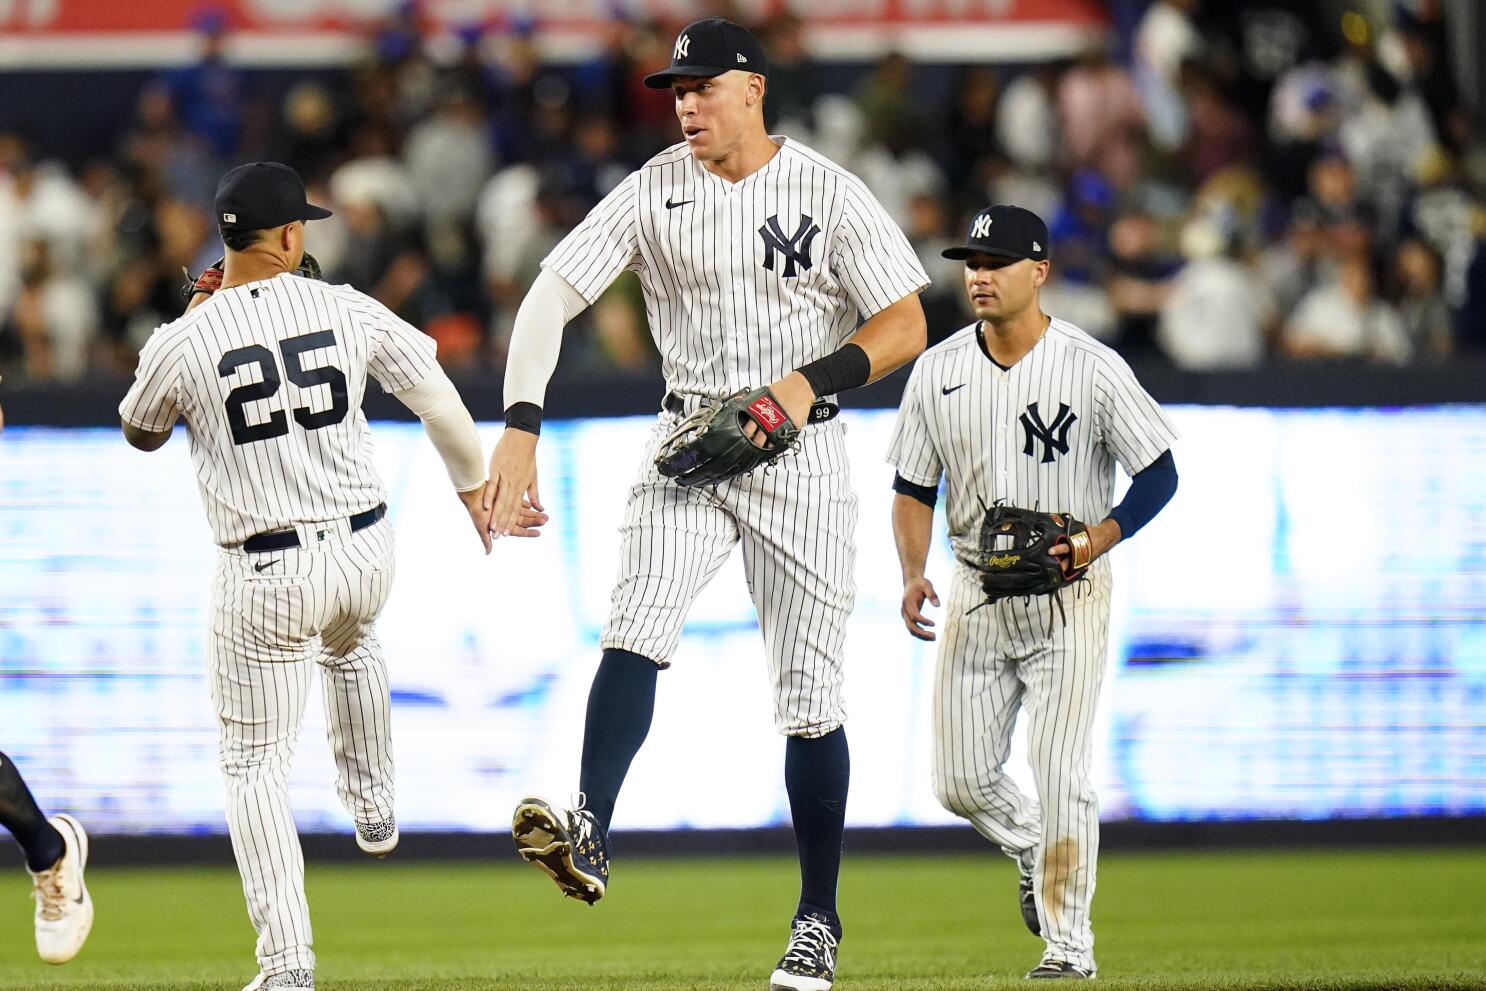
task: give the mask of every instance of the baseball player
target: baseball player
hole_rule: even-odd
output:
[[[56,814],[49,819],[40,808],[15,765],[4,753],[0,753],[0,824],[12,833],[25,853],[28,872],[33,882],[35,905],[35,939],[38,955],[47,963],[62,964],[74,958],[83,946],[93,925],[94,908],[83,877],[88,857],[88,838],[81,824],[67,814]],[[4,427],[3,409],[0,409],[0,431]]]
[[[772,988],[822,991],[832,985],[840,928],[835,899],[849,770],[842,695],[842,641],[852,603],[856,501],[847,477],[843,429],[833,396],[887,374],[921,352],[927,331],[917,294],[928,281],[908,242],[860,180],[802,144],[768,134],[762,121],[768,68],[760,43],[743,27],[715,17],[691,24],[676,38],[671,66],[646,78],[651,88],[671,88],[683,138],[625,179],[550,253],[517,314],[505,380],[506,428],[492,456],[488,490],[497,534],[517,524],[523,493],[538,502],[535,460],[545,389],[558,355],[562,328],[626,269],[638,273],[668,388],[626,508],[619,573],[588,705],[577,809],[528,798],[515,811],[513,831],[521,855],[550,874],[565,893],[593,904],[609,882],[607,836],[622,781],[651,724],[658,671],[671,665],[686,611],[738,544],[768,653],[776,726],[786,737],[785,779],[800,856],[802,889],[786,952],[772,975]],[[658,473],[652,458],[675,424],[703,406],[765,384],[799,433],[797,450],[772,467],[706,486],[684,487]]]
[[[436,360],[433,341],[360,292],[299,277],[305,224],[330,212],[307,203],[299,175],[277,163],[254,163],[227,172],[215,193],[215,211],[226,250],[223,271],[198,282],[199,293],[185,316],[156,330],[142,351],[134,383],[119,408],[127,442],[149,452],[164,445],[178,416],[186,418],[192,459],[214,539],[220,547],[212,594],[209,676],[220,732],[220,762],[228,790],[227,820],[257,941],[260,974],[247,988],[311,988],[314,968],[310,920],[303,888],[304,862],[287,798],[287,775],[315,663],[321,668],[327,721],[342,803],[355,820],[359,848],[380,858],[396,847],[388,678],[374,623],[389,594],[394,568],[393,541],[361,402],[371,375],[421,418],[487,550],[491,547],[481,496],[485,479],[482,449],[471,417]],[[517,514],[512,533],[533,536],[545,518],[528,509]]]
[[[1107,551],[1151,520],[1175,492],[1174,428],[1122,359],[1073,325],[1042,313],[1038,292],[1050,272],[1047,227],[1035,214],[1013,206],[992,206],[974,216],[966,243],[943,251],[945,257],[965,261],[965,286],[976,320],[924,354],[908,379],[888,458],[896,468],[893,526],[904,582],[902,617],[909,632],[922,640],[936,639],[923,603],[941,604],[924,572],[939,481],[946,479],[948,528],[957,563],[939,646],[933,709],[935,791],[939,801],[1018,861],[1023,920],[1047,941],[1045,954],[1029,978],[1090,978],[1096,973],[1090,917],[1098,839],[1097,801],[1090,784],[1092,729],[1099,688],[1107,657],[1110,585]],[[1051,550],[1055,573],[1084,576],[1055,595],[1019,595],[986,601],[976,567],[981,516],[997,504],[1064,514],[1092,523]],[[1021,793],[1003,771],[1015,719],[1025,709],[1037,801]],[[1111,510],[1116,461],[1134,478],[1125,499]]]

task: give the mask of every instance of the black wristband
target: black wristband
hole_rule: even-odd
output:
[[[541,431],[542,413],[542,407],[530,402],[518,402],[511,405],[505,412],[505,424],[507,428],[522,430],[539,436]]]
[[[809,382],[817,398],[866,385],[871,378],[871,361],[865,350],[855,343],[848,343],[833,353],[802,366],[797,369]]]

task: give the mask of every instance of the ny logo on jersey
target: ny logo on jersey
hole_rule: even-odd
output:
[[[1024,455],[1035,456],[1036,441],[1040,441],[1044,444],[1041,463],[1046,464],[1055,461],[1055,452],[1066,455],[1069,449],[1067,440],[1068,430],[1078,418],[1066,403],[1060,403],[1060,407],[1051,424],[1044,424],[1039,411],[1038,403],[1033,401],[1019,419],[1025,431]]]
[[[983,238],[988,236],[992,221],[991,216],[981,216],[976,218],[971,233],[971,238]]]
[[[800,223],[792,236],[786,237],[776,215],[771,217],[757,230],[764,242],[765,258],[762,266],[769,271],[775,270],[775,252],[782,254],[786,259],[782,274],[782,278],[797,278],[797,265],[807,271],[812,268],[810,253],[812,241],[821,231],[809,215],[802,215]]]
[[[690,40],[688,34],[683,34],[677,38],[673,54],[673,59],[678,60],[685,59],[688,55]]]

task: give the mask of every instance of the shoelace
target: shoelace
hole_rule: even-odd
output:
[[[35,875],[34,895],[41,908],[41,916],[44,920],[53,922],[62,920],[66,897],[62,888],[60,866]]]
[[[827,924],[810,916],[795,920],[789,944],[783,960],[810,966],[819,965],[823,957],[825,968],[834,969],[834,950],[839,942]]]
[[[591,859],[598,853],[599,846],[597,839],[598,826],[595,817],[585,809],[586,797],[583,792],[573,794],[570,822],[575,827],[576,835],[574,839],[578,851]]]

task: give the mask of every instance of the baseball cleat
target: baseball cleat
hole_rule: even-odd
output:
[[[770,978],[770,991],[829,991],[833,984],[836,952],[841,936],[839,922],[823,913],[811,911],[796,916],[792,923],[790,939],[786,951]]]
[[[1045,958],[1039,965],[1024,976],[1028,979],[1090,979],[1094,976],[1091,971],[1086,971],[1065,961]]]
[[[38,954],[45,963],[60,964],[69,961],[81,950],[90,932],[94,917],[94,907],[84,881],[84,872],[88,857],[88,838],[82,826],[70,816],[61,813],[48,820],[64,839],[64,855],[49,869],[31,875],[34,887],[35,909],[35,940]]]
[[[401,837],[394,817],[390,816],[381,822],[356,825],[356,843],[363,852],[378,858],[384,858],[396,848]]]
[[[1030,932],[1036,936],[1041,936],[1041,928],[1035,899],[1033,873],[1035,866],[1035,850],[1025,851],[1017,857],[1019,876],[1018,885],[1020,911],[1025,924]]]
[[[592,813],[579,807],[569,811],[561,811],[542,799],[530,797],[518,804],[513,817],[512,833],[519,855],[550,875],[565,895],[592,905],[604,896],[609,878],[609,861],[606,838]]]
[[[313,991],[314,984],[313,972],[309,970],[291,970],[269,977],[260,972],[254,980],[244,987],[241,991]]]

